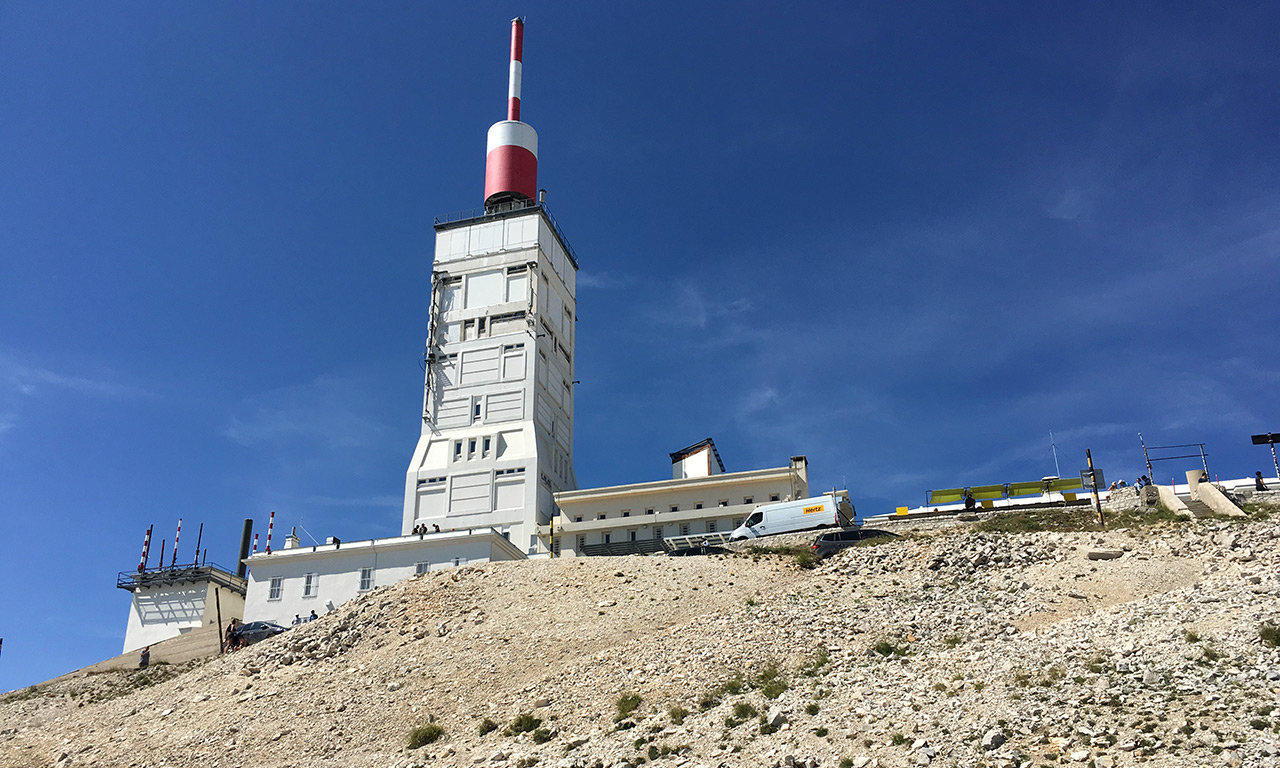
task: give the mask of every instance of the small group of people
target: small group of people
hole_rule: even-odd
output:
[[[433,530],[429,530],[428,525],[424,523],[413,526],[412,534],[417,535],[423,535],[430,532],[441,532],[441,527],[437,524],[433,524],[429,527]]]
[[[296,625],[317,620],[319,618],[315,610],[312,610],[307,618],[303,618],[297,613],[291,624]]]

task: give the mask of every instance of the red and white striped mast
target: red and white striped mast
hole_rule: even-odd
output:
[[[494,124],[488,131],[486,163],[485,206],[490,210],[504,203],[533,201],[537,195],[537,135],[533,128],[520,120],[521,103],[523,38],[523,19],[512,19],[507,119]]]
[[[272,510],[269,516],[269,521],[266,539],[265,551],[266,555],[271,553],[271,543],[275,512]]]
[[[145,534],[143,547],[138,570],[140,572],[146,571],[145,570],[148,559],[153,526],[149,526]]]

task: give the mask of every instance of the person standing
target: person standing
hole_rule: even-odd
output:
[[[311,610],[310,614],[307,620],[308,622],[317,620],[318,616],[315,610]]]
[[[144,669],[149,666],[150,656],[150,647],[146,646],[141,651],[139,659],[139,669]]]

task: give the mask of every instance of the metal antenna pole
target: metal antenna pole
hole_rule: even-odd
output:
[[[1209,474],[1208,472],[1206,456],[1203,449],[1203,444],[1199,444],[1198,446],[1204,472],[1207,476]]]
[[[1060,469],[1056,452],[1056,446],[1052,431],[1050,431],[1051,447],[1055,463],[1055,475],[1060,478],[1061,476]]]
[[[1100,528],[1105,529],[1105,523],[1099,497],[1097,480],[1091,455],[1091,451],[1087,448],[1086,455],[1095,507],[1098,517]]]
[[[1144,460],[1148,471],[1146,476],[1150,479],[1154,477],[1154,472],[1142,434],[1138,433],[1144,456]]]
[[[1275,468],[1278,482],[1280,480],[1280,462],[1277,461],[1277,456],[1274,443],[1269,443],[1270,447],[1271,453],[1273,460],[1273,464]]]

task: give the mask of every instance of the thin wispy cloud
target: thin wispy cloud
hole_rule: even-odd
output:
[[[9,392],[26,397],[34,397],[53,391],[62,391],[97,397],[112,397],[139,396],[149,394],[145,389],[106,378],[99,378],[65,373],[42,367],[25,364],[5,355],[0,355],[0,380]]]
[[[631,284],[633,280],[629,275],[607,271],[598,272],[590,271],[581,271],[577,273],[576,282],[577,286],[598,289],[611,289],[624,287]]]
[[[332,375],[319,377],[308,383],[275,389],[247,398],[235,408],[222,432],[223,436],[243,446],[277,445],[306,441],[332,449],[347,449],[367,446],[387,435],[390,428],[365,414],[369,390],[352,379]]]

